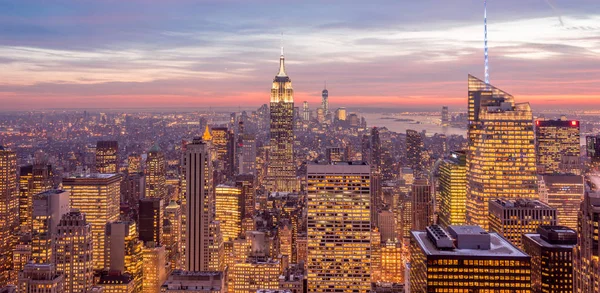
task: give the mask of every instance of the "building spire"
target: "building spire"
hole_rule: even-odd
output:
[[[203,141],[210,141],[212,140],[212,136],[210,132],[210,130],[208,124],[207,124],[203,135],[202,138]]]
[[[285,59],[284,55],[283,38],[283,32],[281,35],[281,47],[280,64],[279,71],[277,75],[282,77],[287,75],[285,71]]]
[[[489,73],[488,56],[488,52],[487,31],[487,0],[484,0],[484,48],[485,68],[485,84],[489,84],[490,80],[489,79]]]

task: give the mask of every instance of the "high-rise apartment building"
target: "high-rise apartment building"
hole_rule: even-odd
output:
[[[241,230],[242,213],[244,208],[242,194],[241,190],[236,187],[225,185],[218,185],[215,190],[215,208],[216,206],[215,220],[220,223],[220,227],[223,237],[223,241],[230,241],[240,236]]]
[[[427,227],[426,231],[411,231],[410,255],[411,255],[409,283],[411,293],[440,292],[500,292],[527,293],[531,292],[531,266],[530,257],[496,233],[488,233],[478,226],[450,226],[445,230],[436,225]]]
[[[523,235],[523,248],[524,252],[531,256],[532,287],[533,292],[550,293],[573,293],[573,250],[577,242],[577,232],[564,226],[541,226],[537,229],[537,233],[529,233]]]
[[[84,293],[91,289],[94,284],[93,275],[93,244],[91,226],[86,220],[86,216],[77,210],[73,210],[63,215],[58,224],[54,238],[55,243],[54,250],[54,254],[56,270],[64,275],[64,292],[69,293]]]
[[[156,143],[148,152],[148,156],[146,162],[145,191],[145,197],[150,198],[159,198],[165,200],[167,199],[166,178],[166,163],[165,158],[163,153]]]
[[[584,176],[568,174],[569,175],[555,174],[539,175],[538,180],[540,195],[540,200],[546,203],[551,207],[557,209],[557,215],[558,225],[566,226],[574,230],[577,229],[578,212],[584,196],[585,189]]]
[[[580,130],[579,121],[575,120],[567,120],[564,115],[560,120],[544,120],[540,119],[535,121],[536,149],[537,162],[539,171],[544,174],[563,173],[571,173],[580,174],[581,170],[580,153]]]
[[[19,174],[19,213],[20,231],[27,233],[31,231],[32,224],[31,219],[33,200],[33,195],[43,192],[52,188],[53,187],[52,176],[52,166],[48,164],[44,157],[36,158],[33,164],[20,167]]]
[[[496,199],[489,202],[489,231],[498,233],[517,247],[522,248],[522,235],[526,233],[535,233],[538,227],[543,225],[548,226],[557,226],[557,213],[556,209],[549,206],[544,203],[537,200],[521,199]]]
[[[15,280],[14,276],[11,276],[12,266],[12,255],[13,251],[16,247],[16,235],[19,225],[19,208],[18,204],[19,202],[17,184],[17,158],[16,153],[0,145],[0,287],[7,285],[11,280]]]
[[[53,293],[60,293],[64,292],[64,276],[56,271],[55,265],[51,263],[47,264],[40,264],[30,263],[25,266],[23,271],[19,273],[17,289],[18,292]]]
[[[442,161],[439,167],[439,191],[440,195],[438,221],[441,226],[446,227],[450,225],[464,225],[466,222],[466,201],[467,197],[466,192],[466,156],[464,151],[451,152],[449,157]]]
[[[145,198],[140,200],[138,217],[139,233],[139,239],[145,243],[149,242],[153,242],[157,245],[162,245],[163,223],[163,200],[160,198]]]
[[[105,267],[112,271],[117,271],[122,273],[126,273],[131,277],[133,286],[136,292],[142,292],[143,276],[143,243],[138,237],[137,227],[134,221],[118,221],[112,222],[106,224],[106,263]]]
[[[99,270],[104,268],[106,256],[105,255],[105,224],[111,222],[118,220],[119,214],[120,186],[121,176],[117,174],[89,174],[87,175],[63,178],[63,188],[70,193],[70,198],[71,208],[76,209],[85,214],[88,221],[91,224],[94,249],[94,269]]]
[[[57,227],[63,215],[69,212],[69,192],[61,190],[49,190],[33,196],[32,223],[32,258],[35,263],[54,263],[53,250],[54,236],[57,231]]]
[[[488,230],[488,200],[496,198],[538,198],[535,148],[532,112],[529,103],[515,103],[513,96],[474,77],[469,74],[468,85],[469,89],[468,106],[468,147],[466,163],[467,167],[467,211],[466,215],[467,223],[481,226],[484,230]]]
[[[355,292],[367,292],[371,291],[370,262],[371,248],[370,181],[371,167],[365,163],[340,162],[332,165],[323,165],[311,164],[307,166],[307,207],[308,259],[307,263],[308,281],[308,292],[334,292],[351,290]]]
[[[268,191],[274,191],[289,192],[297,190],[296,168],[294,156],[294,125],[293,121],[294,113],[294,103],[292,83],[285,70],[285,59],[282,51],[280,58],[280,64],[279,71],[273,80],[270,101],[270,144],[269,160],[267,163],[267,176],[266,183]]]
[[[412,213],[411,230],[423,231],[428,226],[433,223],[433,198],[431,192],[431,186],[427,180],[428,179],[416,179],[413,184],[411,193],[412,209]]]
[[[186,223],[185,232],[186,242],[185,246],[186,260],[185,268],[189,271],[207,271],[209,264],[209,252],[208,254],[210,231],[209,226],[212,221],[211,201],[213,181],[212,180],[212,164],[209,152],[209,145],[196,137],[191,144],[186,145],[185,162],[185,169],[187,186],[186,213]]]
[[[600,194],[586,192],[580,209],[578,218],[577,243],[573,252],[573,293],[600,292],[600,243],[598,227],[600,227]]]
[[[96,147],[96,172],[103,174],[113,174],[119,172],[118,165],[118,141],[98,141]]]
[[[423,140],[420,133],[416,131],[412,130],[406,130],[406,154],[408,165],[414,171],[416,176],[421,176],[425,166],[423,158],[424,145]]]

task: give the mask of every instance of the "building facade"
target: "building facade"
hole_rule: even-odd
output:
[[[450,156],[441,163],[439,169],[440,174],[439,183],[439,191],[440,195],[438,221],[441,226],[446,227],[450,225],[462,225],[466,224],[466,201],[467,197],[466,192],[466,157],[465,152],[452,152]]]

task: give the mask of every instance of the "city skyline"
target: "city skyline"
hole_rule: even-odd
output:
[[[175,3],[160,1],[133,1],[125,3],[82,3],[64,1],[52,6],[36,1],[16,4],[0,0],[0,23],[4,28],[0,33],[0,99],[4,110],[22,110],[56,108],[104,108],[110,104],[112,108],[208,107],[257,106],[268,102],[268,80],[275,73],[280,44],[285,46],[290,75],[294,76],[296,102],[308,101],[312,109],[319,105],[324,81],[331,92],[331,103],[336,106],[367,107],[385,106],[438,108],[440,103],[463,109],[465,95],[464,77],[470,73],[483,78],[483,1],[433,1],[385,1],[369,6],[355,2],[330,2],[304,1],[283,6],[270,1],[243,2],[183,1]],[[539,108],[593,107],[600,94],[594,86],[600,78],[600,71],[594,66],[600,58],[597,35],[600,6],[589,1],[488,1],[488,21],[491,82]]]

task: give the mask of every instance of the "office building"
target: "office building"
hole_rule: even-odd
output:
[[[448,126],[449,124],[449,117],[448,106],[444,106],[442,107],[441,116],[441,125],[444,126]]]
[[[322,99],[321,108],[323,112],[324,117],[325,116],[329,115],[329,104],[328,95],[328,91],[325,85],[325,87],[322,92]]]
[[[93,241],[92,237],[91,226],[86,220],[86,216],[77,210],[72,210],[62,216],[56,230],[55,238],[54,257],[55,258],[56,270],[64,275],[64,292],[69,293],[84,293],[89,291],[94,284],[93,257]]]
[[[133,153],[128,156],[127,174],[134,174],[142,172],[142,159],[140,155],[136,153]]]
[[[96,172],[103,174],[113,174],[119,172],[118,165],[118,141],[98,141],[96,147]]]
[[[256,194],[255,185],[255,176],[251,174],[241,174],[236,177],[236,181],[235,186],[241,190],[241,194],[243,205],[242,215],[242,219],[251,218],[255,215]]]
[[[584,177],[580,175],[570,175],[551,174],[549,175],[538,175],[538,181],[541,201],[545,202],[551,207],[557,209],[557,217],[558,225],[565,226],[575,230],[577,229],[577,218],[580,205],[583,199],[585,190],[584,183]]]
[[[165,246],[157,246],[152,242],[148,242],[143,249],[143,278],[142,293],[153,293],[160,292],[160,288],[165,281],[167,276],[165,259],[166,261]]]
[[[469,121],[467,133],[468,139],[468,148],[466,161],[467,193],[467,211],[466,215],[467,223],[480,226],[485,230],[489,229],[488,220],[488,203],[490,199],[499,198],[538,198],[534,132],[533,127],[533,118],[530,105],[526,103],[515,103],[513,96],[474,77],[469,75],[468,88],[469,86],[468,111]]]
[[[34,195],[33,198],[32,221],[32,258],[35,263],[54,263],[53,250],[53,238],[57,231],[57,227],[63,215],[69,211],[69,192],[61,190],[50,190]]]
[[[240,135],[242,144],[240,152],[238,154],[238,174],[256,174],[256,159],[257,155],[256,142],[256,136],[252,134],[243,133],[245,134]]]
[[[338,121],[346,121],[347,116],[347,112],[346,108],[342,107],[337,109],[335,115],[336,113],[335,119]]]
[[[309,106],[307,101],[304,101],[303,104],[303,117],[302,115],[303,121],[309,121],[310,119],[310,111]]]
[[[224,257],[224,249],[223,234],[220,227],[220,222],[216,221],[211,221],[209,228],[209,232],[208,257],[209,261],[208,268],[209,271],[223,271],[225,262]]]
[[[423,158],[424,145],[423,140],[420,133],[416,131],[412,130],[406,130],[406,154],[408,166],[413,169],[416,176],[420,176],[425,174],[422,173],[425,166]]]
[[[230,278],[232,281],[232,288],[229,288],[230,292],[237,293],[254,293],[261,289],[270,289],[275,290],[279,289],[279,277],[281,273],[281,268],[278,260],[251,258],[243,262],[235,263],[230,271]]]
[[[371,167],[365,163],[342,162],[331,165],[323,165],[311,164],[307,166],[307,229],[308,237],[307,252],[308,292],[314,292],[354,290],[353,292],[369,292],[371,288],[371,265],[370,261],[371,253],[371,233],[370,208],[371,198],[370,181]]]
[[[336,162],[340,162],[347,161],[347,157],[345,148],[339,147],[327,147],[326,150],[326,162],[330,164]]]
[[[550,226],[557,226],[557,213],[556,209],[549,206],[544,203],[537,200],[521,199],[496,199],[489,202],[489,225],[490,232],[495,232],[502,236],[516,246],[522,249],[522,235],[526,233],[535,233],[538,227],[543,225]]]
[[[15,279],[10,273],[12,270],[12,253],[16,246],[17,239],[15,235],[19,226],[18,212],[19,208],[18,204],[19,202],[17,184],[17,158],[16,153],[0,145],[0,287],[5,286]]]
[[[163,226],[163,243],[165,247],[167,256],[167,260],[170,264],[171,270],[179,269],[183,266],[182,258],[183,260],[181,240],[182,241],[182,214],[181,206],[172,200],[166,208],[165,207]]]
[[[524,252],[531,256],[532,287],[533,292],[552,293],[573,293],[573,250],[577,242],[577,232],[564,226],[541,226],[537,229],[537,233],[528,233],[523,235],[523,248]]]
[[[224,241],[230,241],[240,236],[241,230],[242,213],[244,208],[241,189],[232,186],[224,185],[217,185],[215,192],[215,205],[216,207],[215,220],[219,222]]]
[[[294,113],[294,103],[292,83],[285,70],[285,59],[282,51],[280,58],[279,72],[273,80],[270,101],[270,144],[269,160],[267,163],[267,174],[266,183],[268,191],[290,192],[297,190],[296,167],[294,157],[294,125],[293,121]]]
[[[578,220],[577,243],[573,252],[573,285],[575,293],[594,292],[600,292],[600,261],[599,263],[600,254],[599,250],[600,244],[598,228],[600,225],[600,194],[586,192],[583,202],[581,203]]]
[[[134,221],[119,221],[106,224],[106,241],[107,245],[106,255],[107,255],[105,267],[112,271],[117,271],[122,273],[126,273],[131,277],[133,286],[135,292],[141,292],[143,280],[142,278],[143,270],[143,243],[138,237],[137,227]]]
[[[36,158],[33,164],[20,167],[19,172],[19,215],[20,231],[26,233],[31,232],[32,223],[31,218],[33,202],[33,195],[43,192],[52,188],[53,187],[52,176],[53,176],[52,167],[47,161],[43,154],[36,153],[39,157],[36,156]]]
[[[416,179],[413,184],[411,193],[412,209],[412,213],[411,230],[423,231],[425,228],[433,223],[433,198],[431,194],[431,187],[427,180],[428,179]]]
[[[594,136],[586,136],[586,151],[588,159],[590,160],[591,166],[596,167],[600,164],[600,135],[596,135]]]
[[[380,281],[390,283],[404,283],[404,258],[402,246],[401,242],[396,239],[391,239],[381,243],[381,248],[380,252],[381,258],[381,274]]]
[[[160,292],[163,293],[225,293],[226,291],[225,277],[223,272],[208,271],[204,272],[174,270],[168,277],[166,281],[162,284]]]
[[[495,233],[488,233],[477,226],[449,226],[447,231],[436,225],[427,227],[426,231],[411,231],[411,240],[410,253],[411,257],[409,279],[410,292],[416,293],[433,292],[502,292],[525,293],[531,292],[531,266],[530,257],[499,235]]]
[[[208,270],[209,260],[209,252],[208,254],[210,231],[209,226],[212,221],[211,200],[212,188],[213,184],[212,177],[212,164],[209,151],[209,145],[196,137],[191,144],[186,145],[185,160],[185,170],[187,186],[186,211],[185,243],[186,263],[185,268],[189,271],[204,271]]]
[[[466,222],[466,201],[467,197],[466,192],[466,152],[458,151],[452,152],[450,156],[441,162],[439,166],[439,187],[440,199],[439,204],[438,222],[441,226],[446,227],[452,225],[464,225]]]
[[[63,178],[63,188],[70,193],[71,208],[76,209],[85,214],[88,222],[91,224],[94,249],[94,269],[99,270],[103,269],[106,261],[105,250],[105,224],[118,220],[119,214],[120,184],[121,176],[117,174],[87,174],[87,175]]]
[[[40,264],[30,263],[25,266],[23,271],[19,273],[17,287],[17,292],[46,293],[60,293],[64,292],[64,276],[57,272],[54,264]]]
[[[546,120],[540,119],[535,121],[536,152],[538,168],[541,174],[568,173],[580,174],[581,170],[580,153],[580,128],[579,121],[575,120],[568,120],[564,115],[558,120]]]
[[[393,212],[389,210],[378,211],[378,226],[381,236],[381,243],[385,243],[389,240],[393,240],[398,238],[396,223],[396,218]]]
[[[166,180],[166,165],[165,158],[163,153],[156,143],[148,152],[148,156],[146,162],[145,191],[145,198],[159,198],[165,200],[167,199]]]
[[[153,242],[157,245],[162,245],[163,223],[163,211],[162,206],[163,200],[160,198],[145,198],[140,200],[139,205],[138,221],[139,229],[139,239],[145,243],[149,242]]]
[[[103,293],[128,293],[141,292],[136,290],[134,278],[128,274],[123,274],[118,271],[111,271],[107,274],[101,275],[97,285],[103,289]]]
[[[223,178],[218,181],[224,182],[232,178],[234,174],[234,170],[235,165],[234,161],[235,157],[235,146],[234,133],[226,127],[213,127],[211,132],[212,136],[212,142],[214,147],[217,160],[219,160],[221,164],[219,168],[221,169]]]

